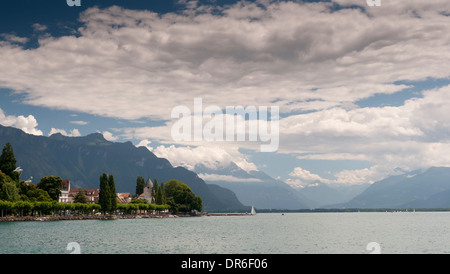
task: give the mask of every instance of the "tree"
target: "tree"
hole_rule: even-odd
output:
[[[87,198],[83,190],[81,189],[79,189],[79,190],[75,197],[74,196],[74,201],[72,202],[76,203],[85,204],[88,202],[87,199]]]
[[[16,168],[17,168],[16,163],[16,161],[13,150],[12,145],[8,142],[4,147],[0,156],[0,170],[3,172],[12,179],[17,182],[19,181],[19,173],[15,172]]]
[[[46,191],[38,188],[37,186],[31,183],[27,184],[25,181],[21,181],[19,184],[21,199],[21,200],[30,202],[43,201],[50,202],[53,200],[52,199]]]
[[[152,191],[151,196],[152,194],[152,204],[156,204],[156,200],[157,194],[159,188],[158,184],[157,179],[154,179]]]
[[[106,173],[103,173],[100,177],[100,182],[99,199],[99,203],[101,207],[101,211],[105,214],[105,213],[110,211],[111,209],[111,192],[109,186],[108,177]]]
[[[145,180],[142,176],[138,176],[136,182],[136,196],[138,196],[142,194],[143,194],[145,184]]]
[[[156,198],[155,203],[157,205],[164,205],[168,202],[166,202],[166,197],[164,187],[164,183],[160,183],[162,184],[158,187],[156,194]]]
[[[171,180],[164,185],[167,200],[168,204],[172,206],[172,211],[178,210],[181,211],[188,211],[195,210],[202,211],[202,201],[201,197],[195,195],[189,187],[185,184],[179,181],[175,180]]]
[[[8,201],[4,201],[0,200],[1,217],[5,217],[7,215],[8,211],[10,211],[12,209],[13,205],[13,203]]]
[[[9,201],[14,202],[20,200],[20,192],[16,185],[16,183],[7,175],[1,171],[0,172],[0,200]]]
[[[111,212],[116,210],[117,208],[117,196],[115,184],[113,175],[111,174],[110,173],[108,180],[110,194],[111,204],[110,210]]]
[[[52,208],[52,203],[50,202],[36,202],[34,205],[34,210],[38,211],[40,216],[43,216],[43,212],[45,214],[49,212]]]
[[[62,180],[60,177],[54,176],[48,176],[41,178],[41,179],[37,186],[38,188],[46,191],[53,200],[58,201],[61,194],[62,184]]]
[[[0,200],[8,201],[11,202],[15,202],[20,200],[20,197],[19,190],[14,182],[6,182],[2,184],[2,188],[0,190]]]

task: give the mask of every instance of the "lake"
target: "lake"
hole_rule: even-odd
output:
[[[378,212],[364,213],[280,213],[258,214],[254,216],[219,216],[197,217],[108,220],[0,223],[0,254],[67,254],[74,250],[84,254],[367,254],[372,251],[384,254],[441,254],[450,252],[450,212],[399,212],[393,213]],[[76,249],[67,250],[69,243],[74,243]]]

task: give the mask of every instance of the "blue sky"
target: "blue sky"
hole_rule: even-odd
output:
[[[100,131],[110,140],[120,142],[131,140],[135,145],[145,145],[158,156],[168,158],[173,164],[195,169],[195,165],[202,163],[214,170],[233,161],[246,170],[261,170],[297,188],[313,182],[357,184],[375,181],[404,170],[450,165],[449,118],[445,116],[449,101],[450,69],[449,42],[450,4],[445,0],[419,1],[382,1],[381,7],[370,7],[362,0],[304,1],[203,1],[81,0],[82,7],[69,7],[64,0],[38,1],[21,0],[2,3],[0,16],[0,124],[17,127],[29,133],[48,136],[53,131],[77,137]],[[280,143],[277,152],[263,153],[255,142],[176,142],[170,134],[174,121],[170,116],[172,108],[182,105],[193,108],[194,98],[202,98],[205,106],[276,106],[280,108]]]

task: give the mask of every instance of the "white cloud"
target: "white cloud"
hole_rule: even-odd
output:
[[[146,140],[141,140],[138,145],[135,146],[138,147],[144,147],[148,149],[149,151],[153,151],[153,147],[150,146],[151,143],[153,143],[149,140],[145,139]]]
[[[61,129],[51,128],[51,130],[49,134],[49,136],[59,133],[63,135],[63,136],[72,137],[80,137],[81,135],[81,134],[78,129],[74,129],[69,132],[69,133],[65,130]]]
[[[346,160],[362,160],[371,162],[380,166],[390,165],[394,170],[396,167],[425,168],[433,165],[450,166],[450,160],[445,153],[436,153],[437,150],[446,151],[450,140],[450,117],[446,115],[450,100],[450,85],[437,89],[423,91],[423,98],[414,98],[406,101],[404,105],[396,107],[362,108],[347,110],[336,108],[306,114],[291,116],[280,120],[280,152],[287,153],[304,153],[297,158],[305,159]]]
[[[25,37],[21,37],[14,34],[0,34],[0,38],[2,38],[6,40],[7,42],[11,43],[24,44],[28,42],[29,40],[29,39]],[[1,45],[1,40],[0,42],[0,47]],[[7,45],[10,46],[12,45]]]
[[[327,184],[341,184],[354,185],[366,183],[370,183],[371,184],[377,181],[381,180],[387,176],[398,175],[402,173],[401,169],[397,168],[393,168],[388,165],[375,165],[369,168],[350,170],[343,170],[334,174],[335,179],[325,179],[316,174],[311,173],[311,172],[300,167],[295,168],[289,175],[294,178],[288,178],[285,182],[294,188],[301,188],[313,186],[317,186],[317,182],[321,182]]]
[[[301,189],[305,187],[306,187],[307,184],[299,179],[295,179],[289,178],[284,182],[287,184],[291,187],[295,189]]]
[[[316,174],[311,173],[311,172],[300,167],[296,167],[289,175],[289,176],[299,178],[300,180],[307,181],[326,181],[318,175]]]
[[[261,182],[261,180],[256,178],[240,178],[230,175],[210,174],[202,173],[197,175],[205,181],[212,182],[217,181],[236,182],[241,182],[239,183],[246,182]]]
[[[179,1],[188,8],[184,13],[157,14],[149,11],[127,10],[116,6],[105,9],[91,8],[82,13],[80,20],[83,24],[76,35],[60,37],[42,36],[36,49],[26,49],[19,46],[28,40],[13,35],[5,36],[0,44],[0,87],[9,88],[23,95],[27,104],[132,120],[146,118],[167,121],[174,106],[191,105],[194,97],[203,98],[205,105],[231,106],[244,105],[267,106],[278,105],[283,114],[310,112],[306,114],[291,115],[280,121],[280,153],[300,154],[306,159],[351,159],[371,161],[374,169],[341,172],[336,180],[356,182],[390,172],[384,166],[413,168],[431,165],[449,165],[450,117],[448,113],[450,87],[423,92],[423,98],[410,99],[403,106],[360,108],[354,103],[377,94],[394,94],[409,86],[392,84],[400,81],[414,82],[432,78],[448,78],[450,69],[450,30],[450,2],[446,0],[421,1],[417,0],[382,1],[382,7],[370,8],[361,0],[336,0],[329,2],[313,3],[282,1],[241,2],[223,7],[202,6],[196,1]],[[237,148],[259,149],[254,143],[223,143],[215,150],[210,143],[177,143],[177,148],[170,136],[171,121],[162,126],[120,129],[124,135],[142,140],[157,140],[165,145],[152,149],[177,164],[191,167],[204,162],[213,168],[238,158],[239,165],[249,169],[255,168]],[[39,133],[34,117],[23,117],[21,127]],[[361,6],[365,9],[346,8],[336,9],[336,2],[342,6]],[[103,132],[106,139],[118,140],[111,132]],[[11,124],[19,123],[13,116]],[[141,145],[151,148],[148,142]],[[314,177],[307,173],[299,175]]]
[[[225,149],[215,146],[204,146],[194,147],[176,146],[172,145],[168,146],[161,145],[153,149],[153,152],[159,157],[168,159],[174,166],[182,166],[191,170],[194,170],[197,165],[202,165],[209,169],[215,170],[221,168],[227,167],[233,162],[245,171],[257,170],[257,166],[248,161],[247,157],[239,152],[237,148],[231,149],[229,148]]]
[[[371,17],[359,9],[333,10],[333,3],[325,2],[316,3],[274,2],[264,1],[257,3],[241,2],[231,6],[213,8],[195,3],[196,10],[201,8],[201,12],[158,15],[152,12],[122,9],[116,6],[105,9],[91,8],[82,13],[80,19],[83,24],[77,36],[51,37],[41,38],[38,49],[28,50],[7,44],[0,45],[0,58],[4,61],[0,65],[0,85],[24,93],[27,104],[70,110],[126,119],[153,118],[167,120],[173,107],[191,102],[194,96],[204,98],[209,104],[224,105],[269,105],[275,101],[285,113],[301,110],[319,110],[348,104],[377,93],[394,93],[406,87],[392,83],[401,80],[421,80],[429,77],[440,78],[447,77],[450,65],[447,47],[450,37],[447,28],[450,18],[436,11],[449,12],[449,4],[438,0],[423,4],[415,3],[412,7],[424,17],[418,19],[417,14],[405,12],[411,5],[408,1],[387,2],[377,11],[370,9]],[[33,70],[29,67],[38,64],[41,69]],[[124,90],[133,90],[133,97],[128,94]]]
[[[74,124],[83,126],[88,124],[90,122],[82,121],[70,121],[71,124]]]
[[[6,115],[3,111],[4,110],[0,109],[0,124],[4,125],[5,126],[14,127],[20,129],[26,133],[41,136],[44,134],[41,130],[37,129],[38,123],[36,119],[33,115],[30,115],[26,117],[21,115],[19,116]]]
[[[113,135],[111,132],[107,131],[103,131],[102,133],[104,138],[109,141],[113,142],[118,140],[120,138],[118,137]]]
[[[32,25],[33,29],[38,32],[42,32],[47,30],[49,28],[45,25],[39,24],[40,23],[36,23]]]

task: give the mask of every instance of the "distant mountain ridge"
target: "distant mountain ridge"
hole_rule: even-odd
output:
[[[173,167],[169,161],[158,157],[144,147],[135,147],[131,142],[119,143],[107,141],[102,134],[96,133],[81,137],[67,137],[60,134],[55,134],[49,137],[29,135],[18,129],[0,125],[0,147],[10,141],[14,150],[18,165],[24,170],[20,179],[26,180],[33,176],[33,182],[37,184],[42,176],[55,175],[72,181],[72,187],[99,188],[99,176],[104,172],[114,174],[117,191],[135,193],[136,181],[137,176],[154,179],[160,182],[166,182],[171,179],[178,179],[189,185],[195,193],[203,198],[205,210],[234,211],[250,210],[251,205],[261,209],[350,208],[450,208],[450,167],[432,167],[424,171],[420,170],[386,178],[369,186],[365,185],[352,187],[328,185],[316,182],[296,191],[284,182],[273,178],[261,171],[245,171],[232,162],[229,166],[213,170],[201,165],[197,166],[193,172],[181,167]],[[203,179],[198,176],[213,175],[217,179]]]
[[[311,201],[282,181],[273,178],[261,171],[246,171],[237,166],[235,163],[231,162],[230,165],[221,168],[211,169],[203,165],[197,165],[194,170],[198,175],[203,176],[212,175],[218,178],[214,179],[203,178],[206,182],[216,184],[233,191],[241,202],[247,205],[253,205],[257,208],[262,209],[302,209],[311,208]]]
[[[202,197],[205,210],[244,210],[248,208],[241,203],[233,192],[222,187],[209,185],[204,182],[197,174],[182,167],[173,167],[167,159],[159,158],[146,148],[142,147],[137,148],[131,142],[119,143],[107,141],[102,134],[96,133],[81,137],[67,137],[60,134],[55,134],[49,137],[30,135],[16,128],[0,126],[0,147],[8,142],[12,144],[17,161],[17,165],[24,169],[21,179],[29,179],[32,175],[34,184],[39,182],[40,178],[48,175],[52,175],[71,180],[72,187],[93,188],[99,188],[99,176],[104,172],[114,175],[117,191],[135,193],[137,175],[146,178],[156,179],[160,182],[166,182],[171,179],[181,180],[185,183],[198,195]]]
[[[360,208],[450,208],[450,167],[432,167],[424,171],[419,170],[403,174],[403,175],[392,176],[373,184],[362,193],[346,203],[329,206],[332,207]]]
[[[361,193],[370,186],[368,183],[364,184],[354,185],[337,184],[331,185],[323,183],[323,182],[316,181],[305,185],[304,187],[297,190],[300,193],[310,201],[310,206],[314,208],[319,208],[333,204],[345,203]]]

